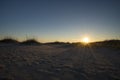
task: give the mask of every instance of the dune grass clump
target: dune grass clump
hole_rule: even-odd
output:
[[[120,49],[120,40],[116,40],[112,39],[114,40],[107,40],[96,42],[91,43],[90,45],[96,47],[105,47],[118,48]]]
[[[13,44],[20,43],[18,41],[12,38],[5,38],[1,40],[0,39],[0,43]]]
[[[40,45],[41,43],[34,39],[28,39],[28,40],[21,42],[21,44],[28,45]]]
[[[105,40],[107,41],[103,41],[103,44],[109,47],[118,48],[120,49],[120,40]]]

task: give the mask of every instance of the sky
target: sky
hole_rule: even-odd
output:
[[[61,41],[68,42],[79,42],[84,37],[89,37],[91,42],[109,39],[120,39],[120,0],[0,0],[0,38],[9,37],[7,36],[11,37],[16,38],[20,40],[23,40],[27,38],[35,38],[41,42]]]

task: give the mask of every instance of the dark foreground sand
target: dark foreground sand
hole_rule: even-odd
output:
[[[9,46],[4,45],[0,46],[0,80],[120,80],[120,51],[119,49],[104,47],[81,47],[79,46],[75,47],[59,45],[51,45],[31,46]]]

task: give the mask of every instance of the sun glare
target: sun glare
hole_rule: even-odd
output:
[[[82,41],[84,43],[89,43],[89,38],[88,37],[84,37]]]

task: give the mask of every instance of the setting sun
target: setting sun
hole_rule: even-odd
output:
[[[84,37],[82,41],[82,42],[87,43],[89,43],[89,38],[88,37]]]

